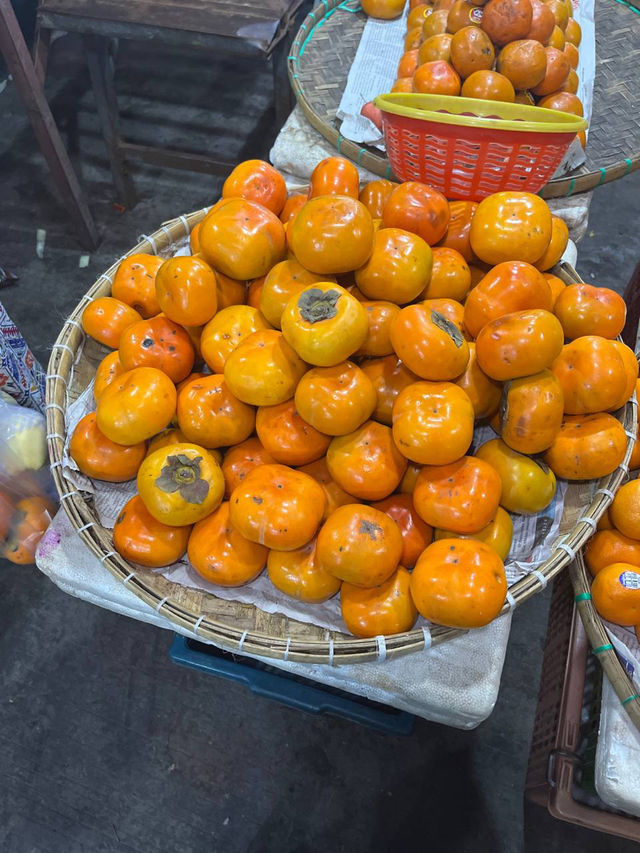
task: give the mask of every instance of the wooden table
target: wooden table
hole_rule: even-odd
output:
[[[213,174],[225,174],[233,164],[201,154],[161,149],[154,146],[129,143],[121,139],[114,82],[114,64],[110,46],[115,39],[149,42],[159,45],[203,50],[213,57],[223,54],[250,60],[272,61],[275,109],[279,124],[283,124],[292,107],[292,97],[286,70],[286,62],[290,38],[302,21],[304,0],[258,0],[251,2],[232,0],[39,0],[35,57],[37,73],[44,80],[50,35],[54,29],[83,34],[87,60],[116,190],[123,205],[133,206],[135,195],[126,164],[127,157],[137,157],[154,164]]]

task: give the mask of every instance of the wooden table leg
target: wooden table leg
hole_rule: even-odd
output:
[[[114,84],[114,73],[113,62],[109,52],[109,39],[97,36],[86,36],[84,40],[87,60],[97,109],[109,158],[114,183],[119,200],[128,208],[135,206],[136,200],[135,192],[121,145],[119,126],[118,108]]]
[[[46,160],[58,190],[76,226],[81,244],[87,249],[95,249],[99,242],[98,233],[65,148],[37,77],[35,69],[11,4],[9,0],[0,0],[0,48],[19,96],[27,112],[42,153]]]

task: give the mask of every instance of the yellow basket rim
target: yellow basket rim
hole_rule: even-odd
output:
[[[556,133],[577,133],[586,128],[588,123],[586,119],[572,114],[535,106],[478,99],[415,93],[390,93],[377,96],[373,102],[381,111],[410,118],[452,125],[521,132]],[[477,115],[461,115],[467,111],[472,112]],[[446,109],[446,114],[440,111]]]

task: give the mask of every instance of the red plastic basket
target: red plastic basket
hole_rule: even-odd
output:
[[[374,102],[381,110],[387,153],[393,171],[399,179],[421,181],[439,190],[449,198],[479,200],[497,191],[512,190],[538,192],[553,175],[576,134],[587,126],[586,120],[572,114],[530,106],[456,97],[400,93],[379,96]]]

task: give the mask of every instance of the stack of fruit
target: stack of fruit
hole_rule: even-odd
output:
[[[570,0],[489,0],[485,6],[481,0],[438,0],[433,3],[411,1],[403,53],[392,92],[414,92],[522,103],[583,115],[583,105],[577,96],[579,49],[582,28],[574,19]]]
[[[308,193],[288,197],[282,175],[261,160],[239,164],[225,183],[222,197],[191,234],[192,257],[132,255],[120,263],[110,296],[93,300],[83,313],[84,331],[115,350],[100,364],[93,387],[98,409],[79,422],[71,440],[71,454],[84,474],[111,482],[137,478],[138,493],[123,509],[113,531],[115,548],[129,561],[148,566],[166,566],[186,553],[194,569],[209,582],[230,587],[248,583],[266,568],[274,587],[304,602],[321,602],[339,593],[346,627],[361,637],[409,630],[418,615],[453,628],[485,625],[501,611],[507,587],[503,562],[511,546],[512,513],[537,514],[554,499],[556,476],[586,480],[611,473],[623,460],[627,443],[623,426],[612,414],[632,395],[639,370],[633,353],[615,339],[625,322],[625,303],[613,291],[584,284],[567,285],[547,272],[563,255],[568,230],[539,197],[525,192],[495,194],[479,203],[451,202],[425,184],[374,181],[359,191],[358,172],[350,161],[335,156],[316,166]],[[489,419],[499,436],[471,453],[475,424]]]
[[[598,531],[586,546],[584,554],[587,565],[594,578],[591,588],[593,603],[600,615],[606,620],[624,626],[633,626],[640,641],[640,480],[634,479],[620,488],[607,512],[598,525]],[[635,469],[640,468],[640,446],[636,444],[630,462],[630,468]]]

